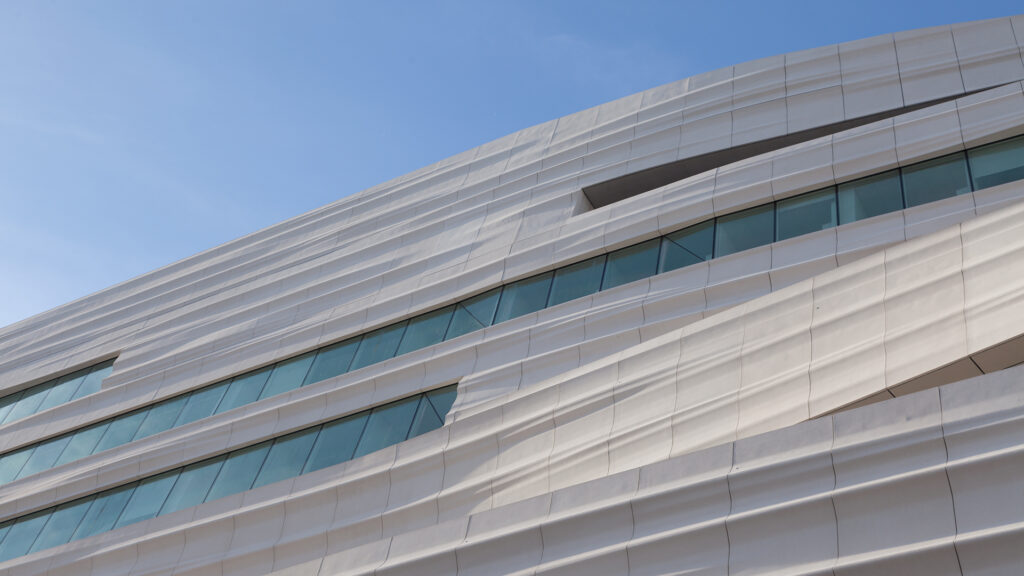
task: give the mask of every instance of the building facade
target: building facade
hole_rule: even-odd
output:
[[[0,330],[0,574],[95,575],[574,574],[827,574],[1016,575],[1024,572],[1024,386],[1024,251],[1024,16],[903,32],[753,61],[685,79],[530,128]]]

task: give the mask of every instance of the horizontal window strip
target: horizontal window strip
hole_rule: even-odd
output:
[[[457,303],[183,394],[0,456],[0,485],[157,433],[448,340],[511,319],[647,277],[779,241],[1024,178],[1024,135],[821,189],[707,220],[669,234],[500,286]]]
[[[457,386],[450,386],[419,394],[213,457],[27,515],[0,523],[0,562],[173,512],[344,462],[441,427],[455,399]]]
[[[114,360],[112,359],[33,386],[0,398],[0,425],[7,424],[99,391],[103,380],[111,373]]]

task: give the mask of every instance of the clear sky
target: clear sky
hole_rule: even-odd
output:
[[[174,1],[0,0],[0,327],[12,323],[523,128],[690,75],[752,59],[895,31],[1022,12],[1020,1],[866,0],[767,1],[464,1]]]

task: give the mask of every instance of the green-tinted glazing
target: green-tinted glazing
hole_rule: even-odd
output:
[[[554,306],[578,298],[596,293],[600,290],[605,264],[606,256],[602,255],[557,269],[554,273],[550,295],[547,305]]]
[[[350,370],[356,370],[377,363],[394,356],[405,330],[406,323],[402,322],[397,324],[378,329],[367,334],[363,337],[351,365]]]
[[[899,173],[896,169],[888,172],[838,185],[839,219],[840,225],[896,211],[903,209],[903,203]]]
[[[715,258],[747,250],[756,247],[771,244],[774,240],[774,214],[773,205],[769,204],[748,209],[716,219]]]
[[[836,193],[834,188],[829,188],[778,201],[776,208],[776,228],[777,240],[783,240],[835,227],[837,226],[837,212]]]
[[[968,151],[969,163],[975,189],[982,189],[1018,180],[1024,179],[1024,135],[1011,139],[982,146]]]
[[[971,192],[965,154],[960,152],[954,154],[906,167],[901,170],[903,191],[907,207],[911,207]]]
[[[602,291],[621,285],[654,275],[657,271],[659,258],[660,238],[617,250],[608,254],[602,286]]]
[[[499,323],[543,309],[546,305],[551,284],[553,273],[549,272],[532,277],[504,286],[493,323]]]
[[[399,355],[433,345],[442,342],[451,320],[455,307],[449,306],[439,310],[418,316],[410,320],[396,354]]]

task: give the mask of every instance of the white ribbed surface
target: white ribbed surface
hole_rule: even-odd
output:
[[[1013,492],[1002,472],[1020,447],[1003,436],[988,442],[945,415],[964,411],[992,421],[992,434],[1010,428],[1022,400],[981,402],[987,380],[1017,382],[1017,371],[944,390],[941,411],[937,391],[806,422],[857,402],[878,400],[1005,367],[1024,358],[1013,340],[1024,332],[1024,205],[1024,183],[1013,183],[774,244],[609,290],[145,439],[0,488],[1,520],[429,388],[460,380],[459,397],[445,428],[358,460],[8,562],[9,574],[327,574],[380,570],[385,573],[654,573],[703,566],[708,573],[887,573],[1010,573],[1022,554],[1010,545],[1024,516],[1021,501],[998,503]],[[740,209],[1024,132],[1023,16],[896,34],[761,60],[694,77],[531,128],[0,331],[0,389],[13,390],[116,354],[119,359],[102,392],[0,428],[0,449],[7,450],[458,300],[494,286]],[[745,160],[600,209],[584,211],[579,190],[588,184],[693,155],[975,90],[976,94]],[[992,474],[989,491],[974,486]]]

